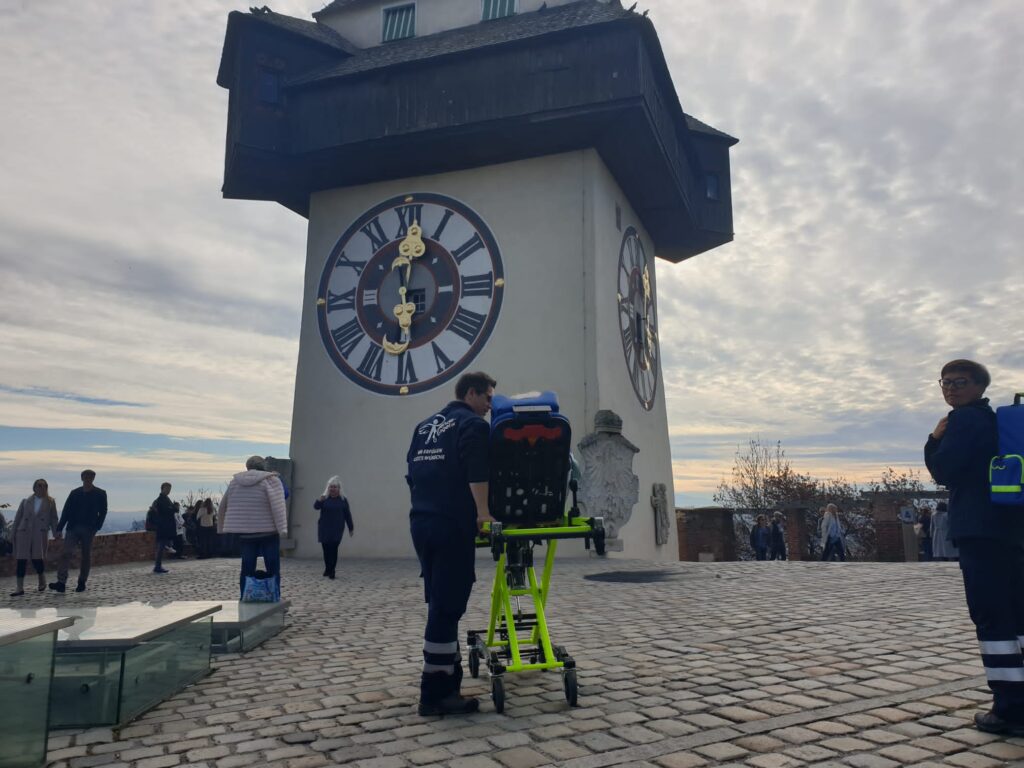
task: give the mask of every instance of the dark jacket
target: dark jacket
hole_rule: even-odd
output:
[[[489,424],[462,401],[452,401],[440,412],[423,421],[416,427],[407,456],[408,479],[411,495],[410,518],[431,521],[446,520],[475,533],[476,509],[469,483],[488,481],[488,448]]]
[[[785,540],[783,531],[778,521],[773,520],[770,527],[771,549],[776,552],[785,552]]]
[[[750,533],[750,546],[756,550],[767,550],[770,539],[770,532],[767,526],[763,527],[755,524]]]
[[[345,528],[346,524],[350,533],[354,532],[353,520],[347,499],[342,496],[335,498],[329,496],[322,500],[318,499],[314,502],[314,508],[321,511],[318,521],[318,542],[323,543],[341,542]]]
[[[107,512],[107,497],[105,491],[99,487],[93,486],[92,490],[86,493],[82,487],[72,490],[64,503],[57,527],[57,533],[66,529],[84,528],[97,532],[102,528]]]
[[[1024,531],[1018,515],[1007,514],[1008,510],[1000,509],[990,502],[988,474],[989,461],[998,453],[998,439],[995,415],[986,397],[972,403],[955,408],[948,415],[947,427],[941,439],[936,440],[930,434],[924,449],[925,463],[935,482],[949,489],[949,538],[955,542],[960,539],[977,538],[1008,540],[1021,540]]]
[[[175,505],[166,494],[162,494],[153,502],[154,516],[153,520],[154,526],[154,531],[157,539],[174,539],[177,533],[177,529],[175,515]]]

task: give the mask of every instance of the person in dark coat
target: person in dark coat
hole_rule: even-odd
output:
[[[64,504],[54,539],[60,539],[65,528],[68,532],[64,538],[63,548],[58,564],[57,581],[49,584],[49,588],[59,593],[65,592],[71,557],[75,548],[80,548],[81,560],[76,592],[84,592],[91,567],[91,549],[94,537],[103,526],[108,509],[106,491],[94,485],[96,474],[91,468],[81,472],[82,486],[71,491]]]
[[[151,506],[153,517],[154,531],[156,535],[154,573],[163,574],[168,572],[162,565],[163,555],[166,548],[173,547],[177,533],[177,527],[176,514],[179,508],[179,504],[170,500],[169,495],[172,485],[166,482],[161,485],[160,494]]]
[[[770,549],[769,560],[787,560],[787,554],[785,540],[785,533],[782,527],[783,517],[782,512],[774,512],[773,519],[770,528]]]
[[[750,544],[755,554],[756,560],[763,561],[767,559],[767,554],[770,542],[770,534],[765,515],[761,514],[756,516],[755,524],[750,532]]]
[[[462,374],[455,387],[456,399],[415,426],[407,456],[407,479],[411,495],[410,530],[419,561],[427,609],[418,713],[422,716],[472,713],[480,708],[477,698],[461,696],[462,667],[458,641],[458,623],[464,615],[475,579],[475,537],[483,523],[493,521],[488,509],[488,452],[489,424],[483,418],[490,410],[495,380],[485,372]]]
[[[939,383],[944,400],[953,410],[941,418],[927,440],[924,451],[925,463],[935,482],[949,489],[949,536],[958,550],[968,609],[975,627],[988,684],[994,697],[990,712],[977,713],[974,718],[978,730],[1024,737],[1024,658],[1020,644],[1024,622],[1024,532],[1021,510],[997,508],[991,503],[988,472],[990,460],[999,452],[996,416],[983,395],[991,380],[985,367],[973,361],[958,359],[944,365]]]
[[[335,580],[339,548],[346,525],[350,535],[354,535],[353,519],[348,501],[342,494],[341,479],[336,475],[328,480],[324,494],[314,502],[314,508],[320,511],[318,522],[318,540],[322,546],[325,569],[323,576]]]

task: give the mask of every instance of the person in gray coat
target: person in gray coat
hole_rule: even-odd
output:
[[[942,561],[958,560],[959,552],[949,537],[949,527],[948,506],[946,502],[939,502],[931,518],[932,554],[932,559]]]
[[[58,518],[55,500],[48,495],[48,485],[45,479],[37,479],[33,485],[33,494],[20,502],[12,528],[13,555],[16,560],[16,590],[10,594],[14,597],[24,595],[24,583],[27,567],[27,561],[31,559],[38,578],[38,591],[45,591],[47,587],[44,572],[48,535],[51,531],[56,535]]]

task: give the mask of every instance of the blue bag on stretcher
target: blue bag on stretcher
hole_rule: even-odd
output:
[[[1016,393],[1013,404],[996,408],[999,454],[991,460],[989,470],[990,493],[993,503],[1003,505],[1024,506],[1024,406],[1021,402],[1024,393]]]

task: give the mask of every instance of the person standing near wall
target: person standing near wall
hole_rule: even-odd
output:
[[[958,560],[959,554],[949,536],[949,520],[947,503],[943,501],[938,503],[932,517],[932,555],[935,560],[943,561]]]
[[[777,511],[773,513],[773,517],[770,529],[770,549],[769,560],[787,560],[787,555],[785,539],[785,532],[783,526],[783,516],[781,512]]]
[[[765,514],[757,514],[754,525],[751,529],[749,538],[749,542],[754,552],[756,560],[763,561],[767,559],[767,554],[770,543],[770,532],[767,523]]]
[[[152,505],[155,536],[155,556],[153,572],[157,574],[164,574],[168,572],[162,565],[163,556],[165,548],[172,547],[175,542],[176,532],[176,519],[179,507],[178,503],[170,501],[169,495],[172,485],[166,482],[161,485],[160,494],[154,501]]]
[[[11,597],[24,595],[24,580],[27,568],[27,562],[30,558],[38,577],[38,591],[45,591],[47,587],[44,571],[48,534],[51,530],[56,536],[58,521],[56,503],[54,499],[48,495],[48,485],[45,479],[37,479],[33,485],[33,495],[26,498],[20,503],[12,527],[13,556],[16,560],[16,588]]]
[[[198,505],[196,514],[197,526],[197,541],[200,558],[210,558],[214,553],[217,534],[216,530],[217,518],[211,498],[207,498]]]
[[[91,567],[91,550],[94,537],[103,526],[108,509],[106,491],[94,485],[96,474],[91,468],[81,472],[82,486],[71,491],[64,504],[58,524],[55,538],[60,538],[63,530],[67,528],[63,549],[58,566],[57,581],[49,584],[49,588],[59,593],[65,593],[71,557],[75,547],[81,551],[81,561],[76,592],[84,592]]]
[[[990,459],[998,453],[998,434],[995,414],[983,394],[992,380],[984,365],[960,358],[946,364],[941,370],[939,384],[944,401],[952,409],[940,419],[925,443],[924,461],[935,482],[949,489],[949,534],[958,549],[967,605],[975,626],[986,677],[993,696],[991,711],[974,715],[975,727],[986,732],[1024,737],[1024,658],[1020,644],[1024,631],[1024,522],[1019,510],[995,508],[990,499],[988,470]]]

